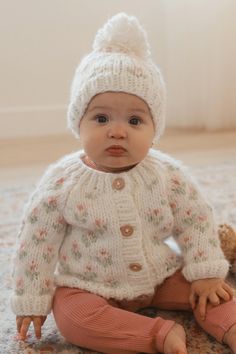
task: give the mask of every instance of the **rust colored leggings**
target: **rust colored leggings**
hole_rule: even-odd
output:
[[[151,318],[135,313],[137,309],[148,306],[153,306],[160,309],[171,310],[183,310],[192,311],[189,303],[190,283],[188,283],[179,271],[172,276],[166,279],[161,285],[157,287],[154,296],[151,298],[142,297],[133,301],[121,301],[107,300],[102,297],[77,288],[71,288],[63,287],[57,288],[54,298],[53,309],[55,320],[62,335],[70,342],[76,345],[108,354],[135,354],[140,352],[151,353],[163,352],[164,339],[174,324],[174,322],[160,318]],[[206,318],[203,322],[196,310],[194,316],[201,327],[219,341],[222,341],[224,334],[232,325],[236,323],[236,301],[232,300],[210,309],[207,312]]]

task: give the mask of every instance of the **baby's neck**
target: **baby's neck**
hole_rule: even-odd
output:
[[[82,157],[83,162],[89,167],[96,170],[109,173],[119,173],[127,171],[133,168],[136,165],[122,167],[120,168],[107,168],[100,166],[99,166],[86,155]]]

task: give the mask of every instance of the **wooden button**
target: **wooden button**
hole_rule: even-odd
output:
[[[134,230],[132,226],[128,225],[124,225],[120,227],[121,232],[123,236],[128,237],[132,235]]]
[[[113,189],[120,190],[124,188],[125,184],[125,182],[123,178],[116,178],[115,180],[114,178],[112,185]]]
[[[139,271],[143,268],[142,267],[139,263],[131,263],[129,266],[130,270],[134,271],[135,272]]]

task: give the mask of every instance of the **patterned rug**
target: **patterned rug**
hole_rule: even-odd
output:
[[[23,206],[27,199],[29,194],[34,188],[35,181],[19,181],[17,186],[8,187],[3,185],[0,189],[0,295],[0,314],[1,318],[0,333],[0,354],[50,354],[54,353],[67,354],[81,354],[96,353],[69,344],[59,334],[53,320],[52,316],[48,316],[47,320],[43,328],[43,335],[41,341],[35,341],[33,331],[30,332],[27,342],[21,342],[16,340],[15,318],[9,307],[9,299],[11,292],[11,262],[14,251],[16,237]],[[195,176],[202,188],[205,194],[215,209],[216,216],[219,223],[227,222],[236,227],[236,164],[228,164],[195,168],[191,171]],[[158,315],[174,319],[185,327],[187,334],[188,353],[191,354],[230,354],[231,352],[227,347],[218,343],[212,338],[203,332],[195,322],[190,313],[178,312],[157,311],[156,309],[150,308],[141,311],[143,315],[154,317]]]

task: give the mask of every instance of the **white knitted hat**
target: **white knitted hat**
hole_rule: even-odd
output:
[[[79,123],[85,112],[90,101],[95,95],[105,92],[123,92],[133,94],[144,100],[148,105],[152,115],[156,132],[155,137],[156,142],[163,132],[165,123],[165,85],[160,70],[152,61],[146,33],[134,16],[129,16],[124,13],[119,13],[113,17],[98,31],[93,44],[93,51],[83,59],[76,71],[72,85],[70,102],[68,110],[68,126],[78,138],[79,136]]]

